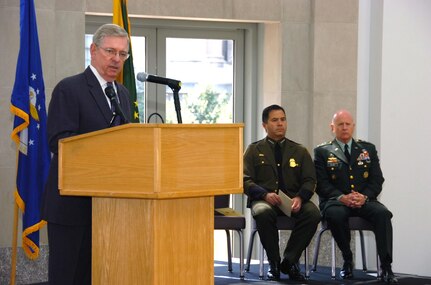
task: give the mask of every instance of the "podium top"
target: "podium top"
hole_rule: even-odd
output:
[[[243,124],[127,124],[116,127],[97,131],[64,139],[59,142],[59,188],[62,195],[106,197],[163,199],[219,195],[243,192],[242,176],[243,172]]]

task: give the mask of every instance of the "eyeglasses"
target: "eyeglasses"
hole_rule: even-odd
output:
[[[128,52],[122,51],[118,51],[114,49],[110,48],[105,48],[99,47],[109,55],[107,56],[114,57],[118,54],[120,58],[120,59],[124,61],[128,59],[130,55]]]

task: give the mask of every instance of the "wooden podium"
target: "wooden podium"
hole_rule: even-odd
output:
[[[61,140],[59,148],[59,187],[62,195],[93,196],[92,245],[92,284],[129,284],[214,284],[213,248],[214,244],[214,195],[218,195],[243,192],[242,176],[243,166],[243,124],[202,125],[188,124],[173,125],[167,124],[128,124]]]

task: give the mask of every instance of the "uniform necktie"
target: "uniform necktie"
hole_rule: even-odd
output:
[[[348,146],[346,143],[344,146],[344,153],[347,159],[347,161],[351,162],[350,161],[351,157],[349,151]]]
[[[117,95],[113,86],[113,83],[111,82],[107,82],[107,86],[105,89],[105,93],[108,97],[110,99],[111,105],[111,109],[113,117],[112,118],[110,125],[113,126],[117,126],[121,124],[121,119],[115,109],[115,105],[113,104],[112,100],[117,100],[118,103],[118,100]],[[114,96],[114,98],[113,99],[110,97]]]
[[[282,152],[281,147],[279,143],[275,143],[274,150],[274,155],[277,166],[278,180],[278,185],[280,190],[285,190],[285,185],[283,176],[282,165]]]

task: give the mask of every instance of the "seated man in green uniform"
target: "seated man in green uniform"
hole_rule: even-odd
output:
[[[290,275],[289,279],[300,281],[305,279],[299,270],[298,263],[301,254],[309,244],[316,230],[321,217],[317,206],[308,200],[313,196],[316,184],[315,169],[309,152],[301,145],[286,138],[287,123],[284,109],[277,105],[271,105],[263,110],[262,117],[262,124],[267,133],[266,138],[249,145],[244,155],[244,191],[248,198],[247,206],[251,208],[251,212],[256,222],[256,226],[263,246],[266,252],[270,266],[267,276],[269,280],[280,280],[280,272]],[[281,200],[280,195],[281,191],[292,199],[291,216],[297,221],[285,249],[282,262],[280,256],[278,230],[276,225],[277,217],[284,214],[280,209]]]
[[[391,222],[392,214],[377,198],[381,191],[384,180],[375,146],[368,142],[352,139],[355,126],[352,116],[347,110],[341,110],[334,114],[331,125],[332,131],[335,135],[335,139],[314,149],[314,155],[317,179],[317,193],[320,199],[320,207],[323,217],[327,222],[329,228],[343,255],[344,263],[339,276],[344,279],[353,278],[353,256],[350,246],[351,235],[348,225],[348,217],[357,216],[364,218],[373,225],[377,249],[381,264],[383,280],[389,284],[399,283],[391,270],[392,256],[392,226]]]

